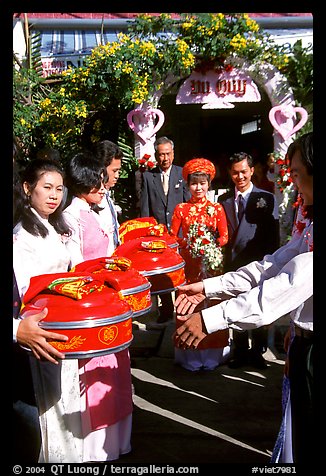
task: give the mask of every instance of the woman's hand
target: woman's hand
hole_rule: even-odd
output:
[[[67,341],[68,337],[60,334],[47,331],[38,326],[38,322],[45,318],[48,312],[47,308],[31,314],[31,310],[21,315],[22,319],[19,324],[16,337],[19,344],[24,347],[28,347],[33,353],[35,357],[39,360],[43,358],[55,364],[59,364],[56,359],[64,359],[64,355],[50,344],[47,340]]]

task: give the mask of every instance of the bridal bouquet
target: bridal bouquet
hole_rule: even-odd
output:
[[[196,258],[198,257],[202,257],[203,263],[207,271],[217,272],[218,271],[222,272],[223,260],[223,252],[220,246],[217,245],[216,240],[218,236],[218,233],[213,231],[204,224],[196,223],[190,225],[187,241],[187,246],[192,257]]]

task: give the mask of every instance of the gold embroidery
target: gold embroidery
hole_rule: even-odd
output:
[[[61,351],[65,351],[75,349],[80,346],[83,345],[86,340],[86,338],[82,338],[81,336],[75,336],[67,342],[66,343],[55,341],[49,341],[50,344],[58,350]]]
[[[109,327],[104,327],[99,330],[98,334],[98,338],[100,342],[104,344],[109,346],[118,336],[119,330],[118,332],[118,327],[114,325],[113,325]]]

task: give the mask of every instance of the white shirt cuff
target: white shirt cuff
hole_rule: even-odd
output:
[[[207,278],[203,280],[204,289],[206,297],[210,298],[218,296],[218,290],[222,289],[221,280],[219,276],[216,277],[208,278]]]
[[[13,318],[13,342],[16,343],[17,341],[17,333],[18,327],[20,323],[21,319],[17,318]]]
[[[216,331],[226,329],[228,328],[227,322],[225,320],[223,316],[223,305],[219,304],[205,309],[201,311],[207,332],[210,334]]]

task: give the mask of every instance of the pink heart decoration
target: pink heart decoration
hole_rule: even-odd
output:
[[[274,128],[282,137],[285,140],[292,136],[296,132],[304,126],[308,119],[308,114],[306,110],[301,107],[285,106],[275,106],[270,110],[269,115],[269,119],[271,123]],[[295,117],[296,113],[300,113],[301,117],[300,121],[293,127],[292,126],[293,123],[292,118]]]
[[[158,109],[150,108],[144,109],[135,109],[129,112],[127,116],[127,120],[128,124],[131,129],[136,134],[141,138],[144,143],[152,137],[162,126],[164,122],[165,117],[162,111]],[[154,123],[158,116],[157,124]]]

